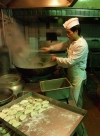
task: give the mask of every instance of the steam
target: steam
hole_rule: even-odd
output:
[[[12,63],[17,66],[21,68],[31,68],[37,66],[33,64],[35,64],[36,61],[37,63],[39,60],[38,56],[36,60],[35,56],[37,53],[38,52],[30,48],[30,46],[25,39],[24,33],[22,33],[22,31],[17,22],[14,19],[14,23],[6,23],[5,26],[6,39],[7,45],[9,49],[11,57],[12,62],[13,61]]]

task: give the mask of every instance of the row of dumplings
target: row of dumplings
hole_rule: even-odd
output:
[[[27,97],[29,98],[27,98],[16,104],[15,104],[9,108],[7,108],[3,109],[0,113],[0,117],[4,119],[4,120],[8,122],[15,127],[17,127],[21,125],[22,121],[26,119],[27,117],[28,116],[33,118],[35,116],[46,110],[48,107],[49,109],[50,104],[49,101],[45,100],[43,100],[39,98]]]

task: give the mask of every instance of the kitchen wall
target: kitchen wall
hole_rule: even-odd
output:
[[[65,41],[67,40],[66,33],[66,32],[62,25],[62,22],[59,23],[57,20],[56,23],[51,22],[48,28],[45,22],[33,23],[29,25],[26,25],[25,27],[27,31],[24,32],[26,32],[25,34],[27,38],[26,38],[29,43],[30,47],[33,49],[37,49],[41,46],[45,46],[56,43],[56,42]],[[87,41],[89,46],[89,50],[91,48],[100,48],[100,25],[99,23],[81,22],[81,26],[82,30],[81,34]],[[89,52],[87,67],[91,67],[89,68],[95,67],[99,67],[100,61],[99,63],[100,54],[94,56],[94,54],[92,57],[94,58],[91,58],[91,55]],[[58,36],[57,37],[57,41],[46,41],[46,32],[56,32]]]
[[[12,24],[14,29],[13,34],[13,36],[12,38],[10,34],[10,43],[7,38],[7,45],[13,48],[15,48],[15,52],[16,50],[15,46],[16,47],[22,47],[26,46],[26,43],[33,51],[34,49],[37,50],[41,45],[45,45],[47,44],[46,37],[46,33],[49,32],[56,32],[57,34],[57,41],[51,42],[52,41],[48,41],[48,43],[49,45],[54,43],[58,41],[67,41],[66,32],[62,25],[63,24],[65,20],[60,20],[60,22],[58,18],[56,18],[56,21],[51,22],[50,21],[48,27],[45,20],[40,20],[37,22],[38,21],[29,22],[25,21],[17,20],[17,24],[18,26],[16,29],[16,21],[14,20],[13,19]],[[100,25],[96,19],[95,23],[88,21],[90,22],[85,21],[87,22],[80,21],[82,30],[81,34],[87,41],[90,49],[91,48],[100,48]],[[12,57],[10,63],[11,61],[10,67],[13,68],[12,61]],[[13,30],[8,24],[8,27],[11,32]],[[9,31],[7,29],[7,31],[9,35]],[[11,54],[10,55],[11,57]]]
[[[22,21],[17,21],[17,23],[18,27],[16,29],[16,23],[14,19],[12,24],[15,30],[14,29],[13,32],[14,33],[13,35],[12,40],[13,42],[11,43],[9,43],[9,39],[7,39],[8,38],[7,35],[6,35],[7,44],[14,46],[16,45],[14,44],[19,44],[21,46],[23,44],[21,38],[22,37],[17,36],[18,34],[22,35],[29,44],[30,47],[37,50],[38,49],[38,45],[39,45],[43,42],[41,41],[46,41],[46,33],[49,32],[53,32],[57,33],[57,40],[60,41],[65,41],[67,40],[66,33],[66,32],[63,26],[61,25],[65,22],[64,21],[60,21],[60,23],[57,19],[55,22],[50,22],[49,27],[47,27],[46,22],[41,21],[37,23],[38,22],[29,23]],[[81,27],[82,31],[81,29],[81,34],[87,41],[89,45],[89,48],[100,48],[100,24],[95,22],[96,23],[88,22],[90,23],[86,22],[85,23],[81,21],[80,20]],[[1,34],[0,38],[2,39],[2,31],[0,28],[0,36]],[[9,27],[10,29],[11,27],[12,26],[8,25],[8,30],[5,31],[9,31]],[[17,42],[14,42],[14,36],[16,34],[16,36],[15,38]],[[0,41],[0,46],[3,46],[1,45],[2,43],[0,39]],[[15,34],[14,31],[16,31],[16,33]]]
[[[100,9],[100,0],[79,0],[74,4],[73,8],[80,8],[78,7],[83,8],[89,8],[92,9],[90,8],[95,9]]]
[[[39,29],[37,25],[36,27],[36,24],[30,25],[32,26],[27,26],[27,31],[26,35],[28,35],[27,41],[28,40],[29,42],[31,47],[34,47],[32,48],[37,49],[37,46],[43,42],[41,41],[46,41],[46,32],[56,32],[57,34],[57,40],[60,41],[65,41],[67,40],[66,33],[65,29],[63,28],[62,24],[54,23],[50,23],[50,26],[47,30],[46,25],[45,23],[40,23],[39,25]],[[89,47],[90,48],[100,48],[100,24],[96,23],[95,24],[85,23],[81,23],[81,30],[82,28],[81,35],[87,40]]]
[[[81,35],[87,40],[89,44],[89,48],[99,48],[100,24],[100,16],[99,18],[100,13],[99,10],[92,10],[87,7],[87,9],[83,9],[82,12],[79,8],[75,9],[77,4],[78,3],[82,4],[83,2],[84,1],[80,0],[74,5],[74,8],[53,8],[49,9],[49,8],[41,10],[39,9],[33,9],[17,10],[17,9],[12,11],[14,12],[12,14],[11,10],[4,10],[5,18],[11,19],[12,21],[11,16],[12,16],[16,18],[19,24],[19,31],[23,31],[20,33],[23,33],[26,41],[30,44],[28,45],[34,49],[38,49],[38,45],[42,44],[41,43],[41,41],[46,41],[46,33],[50,32],[54,32],[57,33],[57,40],[60,41],[66,41],[67,37],[66,36],[66,32],[62,25],[66,20],[67,19],[71,17],[79,17],[81,25],[82,31]],[[7,16],[9,12],[10,16],[7,17]],[[13,26],[15,22],[13,20]],[[16,38],[19,40],[17,36]],[[90,0],[87,1],[90,2]],[[86,1],[85,1],[86,3],[88,2]],[[89,4],[92,5],[94,4]],[[91,8],[93,8],[92,6]],[[18,21],[19,20],[21,21]],[[17,30],[18,32],[18,29]]]

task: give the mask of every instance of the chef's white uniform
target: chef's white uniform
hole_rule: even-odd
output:
[[[66,66],[68,69],[68,76],[70,83],[71,81],[72,86],[72,90],[75,100],[76,103],[78,107],[82,107],[82,87],[83,83],[86,78],[86,71],[85,71],[87,63],[88,49],[88,45],[86,41],[83,37],[81,37],[76,41],[70,41],[70,40],[67,42],[58,43],[50,47],[52,48],[52,49],[57,51],[62,50],[67,50],[68,56],[69,57],[65,58],[57,57],[57,62],[59,66]]]

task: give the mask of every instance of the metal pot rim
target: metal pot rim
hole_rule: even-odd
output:
[[[6,89],[8,89],[11,94],[9,97],[1,101],[0,100],[0,105],[6,104],[6,103],[10,102],[10,101],[13,97],[13,91],[11,89],[7,88],[5,88]],[[5,89],[3,88],[0,88],[1,89]]]
[[[8,74],[0,76],[0,84],[7,85],[12,85],[10,86],[18,84],[21,80],[21,76],[17,74]],[[10,80],[11,77],[13,81]]]

